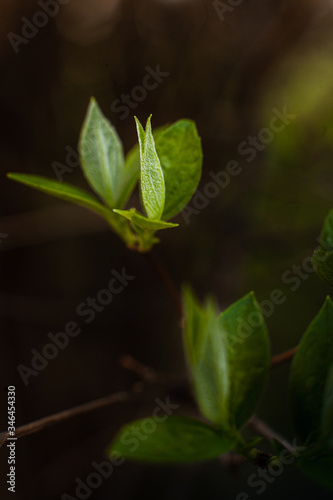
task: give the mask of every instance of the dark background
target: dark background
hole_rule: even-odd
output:
[[[0,233],[9,235],[1,240],[1,387],[16,385],[17,426],[119,390],[129,390],[137,378],[119,365],[119,357],[126,352],[157,370],[183,379],[186,373],[176,311],[155,272],[143,255],[129,252],[102,220],[92,213],[6,180],[7,171],[33,173],[56,179],[52,162],[65,163],[67,145],[75,149],[90,96],[94,95],[122,138],[126,152],[136,143],[134,112],[142,122],[153,112],[153,127],[184,118],[195,119],[202,140],[204,160],[201,192],[212,172],[222,171],[229,160],[237,160],[244,170],[199,214],[191,216],[189,225],[179,216],[180,228],[159,233],[162,242],[154,249],[178,285],[190,282],[200,298],[215,293],[222,310],[253,289],[261,302],[277,287],[288,297],[267,320],[274,354],[295,346],[331,289],[310,272],[294,293],[282,279],[282,274],[311,255],[323,221],[332,205],[333,72],[332,57],[333,50],[331,2],[246,0],[220,18],[212,1],[102,0],[72,0],[15,54],[7,33],[21,34],[24,16],[30,20],[41,7],[35,1],[3,0],[0,7],[0,22],[1,204]],[[155,398],[169,396],[180,405],[179,413],[194,412],[185,393],[157,386],[144,394],[142,402],[118,404],[74,419],[17,441],[17,498],[26,500],[59,499],[64,492],[75,496],[75,478],[85,479],[93,470],[91,463],[103,461],[106,447],[123,423],[152,413]],[[231,473],[217,461],[192,466],[156,467],[125,463],[92,494],[90,498],[233,499],[244,490],[254,499],[257,495],[247,484],[247,477],[256,470],[249,465]],[[60,332],[68,321],[77,321],[76,306],[106,286],[112,269],[125,268],[137,278],[89,325],[80,324],[82,331],[37,377],[31,377],[26,388],[16,369],[19,364],[30,365],[33,349],[41,350],[48,341],[47,334]],[[257,413],[291,441],[296,437],[291,421],[287,391],[288,365],[274,370]],[[286,491],[291,498],[332,497],[295,469],[286,471],[259,497],[279,500]],[[142,83],[148,65],[171,74],[124,119],[110,109],[113,101]],[[297,116],[250,163],[238,150],[239,144],[269,125],[274,109],[284,110]],[[64,181],[86,188],[79,166],[64,176]],[[6,429],[6,391],[2,395],[1,432]],[[2,478],[7,470],[7,448],[1,450]],[[2,498],[11,498],[4,483]]]

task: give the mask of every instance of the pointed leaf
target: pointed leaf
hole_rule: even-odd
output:
[[[146,136],[145,132],[140,122],[137,118],[138,117],[134,117],[135,119],[136,124],[137,132],[139,143],[139,147],[140,157],[141,161],[142,161],[144,153]]]
[[[324,222],[324,223],[320,238],[320,248],[313,253],[312,259],[312,263],[315,270],[319,276],[333,286],[333,210],[331,210],[328,215]]]
[[[241,427],[253,414],[265,385],[268,375],[270,363],[270,350],[268,333],[260,307],[253,291],[224,311],[219,318],[219,325],[221,330],[227,338],[227,354],[229,373],[229,413],[234,416],[234,421],[237,428]]]
[[[157,230],[175,227],[179,226],[177,224],[170,223],[163,221],[155,221],[144,216],[138,212],[134,209],[126,210],[122,210],[114,209],[113,211],[118,214],[126,218],[138,226],[143,229],[152,230]]]
[[[139,461],[174,463],[179,462],[191,462],[207,460],[217,457],[232,449],[234,445],[232,439],[218,433],[210,426],[196,419],[179,416],[169,416],[165,421],[161,421],[162,417],[157,419],[149,418],[136,421],[124,426],[116,437],[110,448],[109,452],[119,456],[119,453],[126,458]]]
[[[69,184],[62,182],[62,183],[39,176],[20,173],[8,173],[7,177],[15,181],[45,193],[85,207],[96,212],[105,217],[112,216],[112,213],[95,198],[83,190]]]
[[[131,195],[138,181],[140,174],[140,158],[139,147],[137,143],[127,154],[125,158],[125,163],[124,167],[125,174],[127,181],[122,190],[123,195],[119,203],[118,207],[123,207],[126,203]]]
[[[269,364],[269,346],[267,332],[262,314],[253,293],[248,294],[217,317],[216,308],[212,300],[208,301],[206,308],[202,308],[197,302],[189,290],[185,290],[184,296],[185,312],[185,326],[184,339],[196,397],[201,410],[204,415],[226,432],[239,428],[251,417],[263,389],[267,376]]]
[[[123,171],[124,161],[124,157],[122,144],[116,131],[109,121],[105,118],[95,100],[92,98],[90,103],[80,136],[79,149],[83,171],[89,183],[98,195],[102,197],[111,208],[118,206],[122,206],[123,199],[127,184],[132,182],[132,176],[128,180],[125,172]]]
[[[161,134],[156,139],[156,150],[161,163],[164,176],[165,186],[165,204],[163,212],[163,219],[167,220],[178,214],[187,204],[195,192],[200,181],[202,165],[202,155],[201,142],[194,122],[190,120],[180,120],[169,127]]]
[[[147,120],[146,131],[145,134],[140,123],[136,118],[137,129],[140,146],[141,170],[141,190],[143,205],[149,219],[160,220],[163,212],[165,199],[165,187],[163,173],[159,159],[155,148],[155,144],[151,128],[151,116]]]
[[[330,418],[332,414],[332,380],[333,358],[333,304],[328,296],[323,307],[306,330],[292,364],[290,378],[290,389],[292,409],[295,426],[301,438],[305,441],[309,438],[311,442],[321,438],[329,440],[333,438],[333,424]]]
[[[125,160],[124,171],[124,178],[126,178],[126,182],[123,189],[123,196],[120,202],[119,206],[123,206],[130,196],[138,180],[140,173],[140,147],[138,143],[127,153]],[[161,133],[166,129],[166,125],[158,128],[153,131],[153,135],[155,143]],[[145,135],[140,123],[141,129],[143,133],[143,145],[145,136]]]
[[[180,120],[169,126],[160,127],[153,131],[156,149],[161,165],[163,172],[165,184],[165,204],[162,216],[164,220],[172,218],[184,208],[195,192],[201,177],[202,161],[202,156],[201,141],[198,135],[195,123],[190,120]],[[128,154],[126,160],[135,165],[136,169],[140,170],[140,154],[139,147],[135,146]],[[144,132],[141,126],[140,133],[142,137],[141,143],[144,144]]]
[[[130,228],[130,226],[124,218],[116,214],[108,208],[100,203],[96,198],[83,190],[69,184],[48,179],[43,177],[25,174],[8,173],[8,177],[13,180],[48,194],[76,204],[82,206],[95,212],[104,218],[111,227],[126,243],[131,248],[136,248],[137,244],[137,237]]]

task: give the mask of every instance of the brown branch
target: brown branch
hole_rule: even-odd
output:
[[[181,375],[155,371],[153,368],[144,364],[128,354],[124,354],[119,360],[121,366],[138,376],[146,386],[152,384],[161,385],[169,389],[179,389],[188,391],[188,395],[192,400],[192,395],[188,378]]]
[[[149,384],[154,382],[158,379],[158,374],[150,367],[144,364],[128,354],[121,356],[119,361],[121,366],[131,372],[135,374]]]
[[[160,277],[166,290],[168,293],[177,311],[179,317],[182,325],[183,321],[183,309],[181,297],[169,274],[159,259],[151,252],[147,252],[146,255],[149,261],[156,271]]]
[[[291,453],[294,453],[296,450],[288,441],[273,430],[265,423],[259,419],[255,415],[247,422],[246,426],[262,436],[269,441],[275,440],[282,445],[285,449]]]
[[[273,357],[270,364],[271,368],[282,365],[283,364],[289,361],[293,358],[296,353],[298,349],[298,346],[297,346],[293,348],[280,354]]]
[[[186,380],[179,381],[179,377],[173,377],[172,375],[156,372],[152,369],[129,355],[122,357],[120,361],[122,366],[134,372],[142,378],[142,382],[138,382],[134,384],[129,392],[118,392],[75,407],[49,416],[35,421],[17,428],[15,432],[15,436],[10,436],[8,432],[4,432],[0,433],[0,449],[9,437],[14,437],[19,438],[39,432],[49,427],[70,419],[76,416],[85,414],[108,406],[120,402],[126,402],[141,399],[141,394],[148,384],[161,383],[170,387],[187,387],[188,385]]]
[[[72,418],[110,405],[115,403],[128,401],[132,399],[134,395],[130,393],[122,392],[118,392],[108,396],[74,407],[35,421],[17,428],[14,437],[19,438],[33,434],[52,426]],[[0,435],[0,447],[5,443],[10,436],[8,432],[2,432]]]
[[[239,473],[239,469],[241,465],[243,465],[246,460],[244,456],[242,455],[231,452],[228,452],[219,457],[219,458],[222,465],[229,470],[229,472],[233,474],[233,475],[237,475]]]

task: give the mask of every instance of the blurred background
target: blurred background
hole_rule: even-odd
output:
[[[1,208],[1,344],[0,355],[2,386],[16,385],[17,426],[119,390],[129,390],[137,377],[120,366],[119,359],[126,352],[157,370],[183,380],[186,374],[177,314],[156,273],[142,254],[130,253],[97,215],[9,181],[4,174],[9,171],[37,174],[57,180],[55,162],[71,167],[63,175],[63,181],[88,189],[79,167],[69,164],[68,151],[76,151],[79,134],[90,96],[94,95],[106,116],[113,122],[127,151],[137,142],[133,114],[143,122],[152,112],[154,128],[186,117],[195,120],[203,143],[204,163],[199,191],[203,193],[211,172],[220,173],[232,159],[243,171],[187,221],[179,214],[179,229],[160,232],[161,243],[154,250],[177,284],[191,283],[201,300],[208,294],[215,294],[222,310],[253,289],[260,301],[268,299],[273,289],[280,289],[287,298],[267,319],[274,355],[295,346],[331,289],[302,266],[316,246],[322,223],[333,204],[333,70],[332,1],[305,0],[272,1],[216,2],[209,0],[75,0],[63,1],[2,0],[0,10]],[[123,423],[152,413],[155,397],[169,397],[180,405],[179,413],[194,413],[185,391],[156,386],[145,393],[142,402],[123,403],[80,417],[17,441],[17,499],[30,500],[76,498],[76,477],[84,481],[93,470],[92,463],[105,460],[105,449]],[[95,499],[233,499],[244,490],[253,499],[257,494],[246,482],[256,468],[247,465],[231,472],[215,461],[191,466],[158,467],[125,463],[88,496]],[[76,307],[89,296],[93,297],[109,282],[111,270],[124,268],[137,278],[88,325],[82,325],[82,332],[25,387],[16,366],[30,366],[33,348],[40,352],[48,341],[47,334],[61,332],[68,321],[78,321]],[[293,442],[296,435],[291,423],[287,392],[288,366],[274,369],[257,414]],[[296,470],[286,470],[260,497],[279,500],[286,491],[295,499],[332,496]],[[162,72],[155,89],[138,90],[149,71]],[[6,392],[2,394],[1,432],[6,429]],[[0,452],[2,473],[7,469],[7,448]],[[293,266],[301,266],[302,276],[296,289]],[[272,130],[272,117],[282,115],[276,128]],[[4,483],[2,498],[11,498]]]

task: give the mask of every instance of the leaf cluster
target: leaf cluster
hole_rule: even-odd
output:
[[[269,375],[270,359],[269,336],[261,310],[253,291],[220,313],[214,299],[210,297],[202,306],[188,286],[183,291],[184,319],[183,344],[193,391],[200,414],[198,418],[169,414],[155,420],[151,418],[143,419],[125,425],[116,436],[108,452],[135,460],[155,462],[188,462],[212,459],[228,451],[237,452],[256,465],[262,458],[262,452],[255,447],[258,437],[246,442],[243,430],[256,408]],[[7,175],[12,179],[46,193],[89,209],[106,219],[114,231],[134,250],[147,251],[157,242],[155,231],[178,226],[168,221],[183,209],[195,192],[201,176],[202,158],[201,143],[194,123],[189,120],[180,120],[169,126],[159,128],[153,134],[150,115],[144,129],[136,117],[138,143],[125,157],[122,144],[116,131],[102,113],[96,102],[92,99],[80,134],[79,149],[82,169],[88,183],[98,197],[71,185],[32,175],[12,173]],[[305,332],[291,366],[289,390],[293,420],[304,450],[297,462],[302,469],[333,490],[333,303],[328,296],[324,304]],[[313,266],[319,276],[333,286],[333,209],[325,220],[320,239],[320,247],[314,253],[312,259]],[[139,184],[143,214],[136,207],[126,207],[137,184]],[[131,436],[137,434],[138,429],[152,429],[153,424],[153,432],[148,432],[135,447]],[[295,458],[300,455],[295,449]]]
[[[8,173],[9,178],[45,193],[82,206],[93,211],[104,218],[115,232],[123,239],[129,248],[144,252],[149,251],[159,240],[154,236],[157,230],[178,227],[176,223],[167,222],[184,208],[195,192],[201,176],[202,160],[201,142],[194,122],[190,120],[180,120],[169,126],[160,128],[153,134],[151,126],[151,115],[147,121],[145,131],[136,117],[136,121],[139,143],[125,157],[121,141],[115,129],[105,117],[94,98],[92,98],[81,131],[79,143],[80,161],[83,173],[90,187],[95,193],[97,197],[73,185],[34,175],[19,173]],[[136,208],[125,209],[138,182],[140,186],[141,201],[145,214],[140,213]]]

